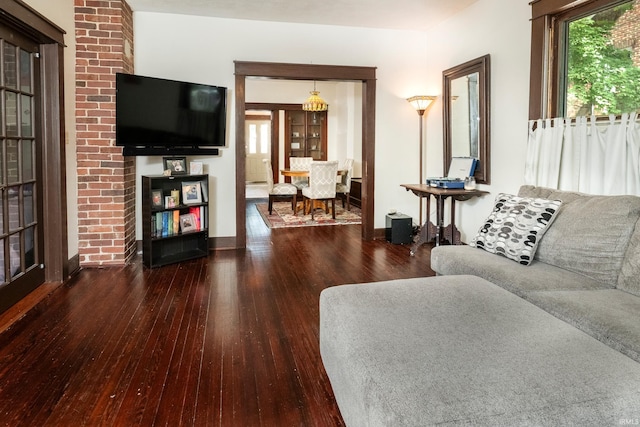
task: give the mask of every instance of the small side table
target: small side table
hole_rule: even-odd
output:
[[[478,196],[489,194],[489,192],[479,190],[449,189],[434,187],[424,184],[402,184],[405,190],[413,192],[417,197],[427,197],[427,216],[425,222],[421,227],[419,236],[411,249],[411,254],[413,257],[419,246],[428,242],[435,241],[436,246],[448,242],[451,244],[461,244],[460,233],[455,225],[455,201],[465,201]],[[448,197],[451,201],[451,216],[449,225],[444,227],[444,202]],[[429,217],[431,196],[434,196],[436,200],[436,225],[431,222]]]

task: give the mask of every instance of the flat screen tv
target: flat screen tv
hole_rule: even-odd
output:
[[[222,87],[163,79],[122,73],[116,73],[116,146],[123,146],[123,155],[202,154],[218,154],[217,148],[226,146],[226,88]]]

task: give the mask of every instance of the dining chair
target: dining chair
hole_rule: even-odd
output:
[[[313,162],[313,157],[289,157],[290,170],[298,170],[308,171],[311,163]],[[291,177],[291,183],[301,190],[303,188],[309,185],[309,177]]]
[[[345,208],[345,198],[347,208],[350,212],[350,195],[352,172],[354,159],[348,157],[340,168],[340,170],[345,170],[348,172],[345,174],[340,176],[341,180],[340,182],[336,183],[336,193],[341,194],[342,203],[342,207]]]
[[[310,164],[309,175],[309,186],[302,189],[305,212],[307,212],[307,203],[311,214],[311,219],[314,220],[314,201],[325,201],[325,212],[328,213],[328,202],[332,201],[332,218],[335,219],[336,178],[338,167],[338,161],[315,161]]]
[[[292,199],[292,209],[295,213],[298,189],[295,185],[287,183],[274,183],[273,176],[273,171],[270,159],[263,159],[264,165],[265,163],[266,177],[269,197],[268,206],[269,215],[272,215],[273,201],[277,199]]]

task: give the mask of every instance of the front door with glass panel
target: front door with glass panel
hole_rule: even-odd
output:
[[[247,116],[246,121],[246,132],[245,141],[247,141],[246,160],[246,182],[266,182],[265,168],[263,160],[271,158],[271,120],[269,116]]]
[[[42,263],[43,238],[40,226],[41,208],[41,187],[38,179],[40,175],[39,166],[40,151],[39,138],[40,132],[37,127],[38,81],[34,65],[38,49],[36,44],[5,28],[0,27],[0,46],[1,68],[0,88],[1,92],[0,157],[0,312],[5,310],[45,281]]]

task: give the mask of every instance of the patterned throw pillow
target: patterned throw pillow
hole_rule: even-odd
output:
[[[556,217],[562,202],[558,200],[553,200],[538,198],[527,198],[501,193],[496,198],[493,210],[479,230],[478,234],[469,245],[506,257],[524,265],[528,265],[532,262],[539,242],[543,235]]]

